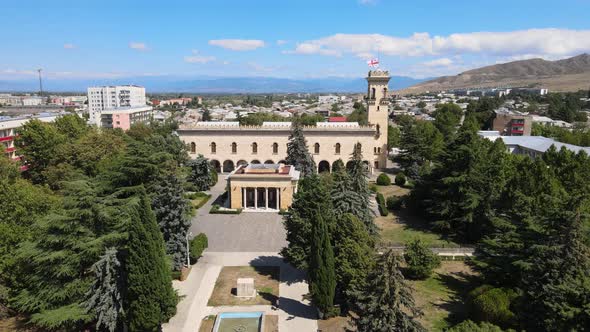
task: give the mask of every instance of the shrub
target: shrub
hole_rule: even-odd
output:
[[[204,233],[200,233],[190,241],[190,260],[192,264],[196,263],[202,254],[202,253],[208,246],[208,241],[207,237]]]
[[[389,212],[386,206],[384,197],[381,193],[377,193],[376,198],[381,216],[387,216]]]
[[[402,172],[401,172],[397,174],[395,178],[395,184],[399,186],[403,186],[406,184],[407,180],[407,179],[404,173]]]
[[[218,181],[218,175],[217,171],[213,168],[211,170],[211,187],[215,185]]]
[[[515,300],[517,296],[516,292],[511,289],[505,288],[495,288],[489,285],[484,285],[477,288],[469,293],[469,302],[471,310],[471,314],[472,318],[478,321],[486,321],[503,327],[512,326],[515,322],[515,315],[510,309],[511,303]]]
[[[383,173],[382,173],[377,177],[376,184],[382,186],[387,186],[391,184],[391,180],[387,174]]]
[[[502,332],[503,330],[499,327],[495,325],[491,324],[487,322],[482,322],[478,324],[470,320],[466,320],[455,326],[447,330],[447,332]]]
[[[441,261],[439,256],[437,255],[420,240],[418,239],[412,241],[407,244],[405,249],[404,258],[408,266],[406,272],[408,278],[417,279],[427,279],[432,273],[433,269],[439,266]]]
[[[390,210],[395,211],[395,210],[399,210],[402,208],[403,202],[404,202],[403,197],[393,196],[389,196],[386,201],[386,205],[389,211]]]
[[[376,193],[378,190],[378,188],[376,184],[372,183],[370,184],[369,185],[369,190],[372,192]]]

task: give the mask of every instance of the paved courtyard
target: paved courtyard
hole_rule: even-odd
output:
[[[317,317],[315,309],[310,305],[309,301],[303,298],[308,292],[308,286],[302,273],[283,261],[281,257],[272,252],[213,252],[207,251],[193,268],[187,280],[183,282],[174,281],[174,287],[182,298],[177,307],[177,314],[167,323],[163,324],[163,332],[197,332],[201,321],[206,316],[225,311],[237,312],[244,311],[261,311],[267,314],[279,315],[279,331],[285,332],[294,331],[317,331]],[[279,309],[274,311],[270,305],[263,305],[220,307],[211,307],[206,305],[213,291],[216,280],[223,266],[246,266],[244,265],[261,266],[280,266],[279,303]]]
[[[282,217],[278,213],[252,212],[244,212],[239,215],[217,214],[209,214],[209,211],[215,199],[225,191],[226,182],[225,176],[220,174],[218,183],[210,190],[212,197],[204,206],[199,209],[197,214],[193,220],[191,228],[193,235],[200,233],[204,233],[208,236],[209,246],[208,251],[215,252],[277,252],[287,245],[286,234],[282,221]]]

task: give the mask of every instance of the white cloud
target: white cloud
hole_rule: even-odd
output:
[[[245,51],[254,50],[265,46],[265,42],[261,40],[232,39],[221,39],[217,40],[210,40],[209,45],[219,46],[220,47],[236,51]]]
[[[190,63],[198,63],[203,64],[217,60],[216,59],[216,57],[212,56],[194,55],[192,56],[186,56],[184,57],[184,61]]]
[[[375,5],[377,2],[377,0],[358,0],[358,3],[362,5]]]
[[[439,58],[441,59],[430,60],[432,61],[423,62],[422,64],[428,67],[444,67],[449,66],[453,64],[453,60],[452,60],[448,58]]]
[[[75,49],[76,47],[75,45],[70,43],[65,43],[67,44],[64,44],[63,48],[66,49]]]
[[[431,36],[427,33],[415,33],[408,37],[401,37],[378,34],[337,34],[297,44],[296,48],[288,53],[303,54],[314,54],[338,56],[347,53],[357,54],[372,52],[379,52],[385,55],[406,56],[445,55],[444,54],[452,55],[460,53],[481,54],[500,56],[511,56],[527,54],[542,54],[546,56],[562,56],[590,51],[590,30],[548,29],[535,29],[504,32],[484,32],[458,33],[445,36]]]
[[[148,49],[147,45],[145,43],[137,42],[130,42],[129,44],[129,48],[141,51],[147,51]]]
[[[276,44],[280,46],[288,43],[288,41],[284,40],[278,40],[277,39]]]

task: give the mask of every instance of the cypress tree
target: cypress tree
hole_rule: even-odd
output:
[[[124,289],[121,271],[122,267],[117,255],[117,250],[111,247],[106,249],[104,254],[100,258],[92,267],[95,279],[92,287],[87,294],[88,298],[86,305],[87,310],[95,316],[97,320],[96,325],[97,330],[113,332],[121,328],[120,324],[124,312],[123,305],[123,297]]]
[[[333,305],[336,285],[336,281],[334,255],[327,223],[320,211],[317,211],[316,218],[313,225],[313,232],[311,240],[311,249],[308,273],[310,282],[310,292],[313,302],[320,314],[320,319],[330,315]]]
[[[127,292],[128,327],[130,331],[158,331],[162,323],[168,320],[175,312],[177,297],[172,287],[170,269],[166,261],[163,238],[152,211],[145,191],[141,189],[135,198],[134,207],[131,212],[131,219],[129,225],[129,233],[128,254],[126,263],[128,294]]]
[[[422,314],[415,305],[410,286],[408,286],[400,270],[401,259],[394,251],[390,250],[380,257],[376,267],[369,275],[365,288],[356,294],[355,315],[352,319],[353,324],[358,332],[387,332],[391,331],[404,332],[426,331],[415,319]]]
[[[191,225],[189,201],[183,197],[184,190],[181,182],[175,174],[168,174],[160,183],[155,186],[155,195],[152,202],[152,207],[164,239],[167,254],[172,257],[173,265],[173,270],[179,271],[187,261],[186,235]]]
[[[332,212],[332,207],[329,193],[324,183],[321,179],[319,175],[315,174],[300,180],[298,192],[294,195],[294,199],[291,208],[291,213],[285,216],[284,225],[287,232],[287,236],[288,246],[281,250],[281,255],[294,266],[301,269],[306,269],[308,265],[311,245],[310,241],[312,234],[312,226],[316,219],[319,212],[329,216]],[[331,216],[325,221],[332,221]],[[329,225],[329,230],[334,226]]]
[[[354,192],[355,198],[349,197],[348,200],[354,199],[358,201],[358,206],[354,210],[356,211],[350,211],[358,217],[365,225],[370,234],[377,234],[377,228],[374,223],[373,216],[370,206],[371,193],[368,186],[368,166],[363,162],[362,157],[361,145],[357,142],[350,160],[351,166],[348,170],[348,173],[350,177],[350,191]]]
[[[294,119],[292,122],[291,131],[287,145],[287,156],[286,160],[287,164],[292,165],[301,172],[302,177],[308,176],[316,173],[316,168],[314,160],[308,150],[306,140],[303,133],[302,125],[298,119]]]

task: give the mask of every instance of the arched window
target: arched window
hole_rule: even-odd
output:
[[[336,143],[335,148],[335,154],[340,154],[341,146],[341,144],[340,143]]]
[[[193,142],[191,142],[190,145],[190,152],[194,154],[195,152],[196,154],[196,144]]]
[[[380,126],[378,123],[376,126],[376,131],[377,135],[380,135]]]
[[[231,148],[232,154],[236,154],[237,152],[237,145],[234,141],[231,145]]]
[[[257,153],[258,147],[257,143],[255,142],[253,143],[252,144],[252,153],[255,154]]]
[[[273,143],[272,147],[273,151],[273,154],[278,154],[278,143]]]
[[[384,87],[383,90],[383,97],[384,99],[387,98],[387,87]]]
[[[214,142],[212,142],[210,146],[211,148],[211,153],[214,154],[216,153],[216,143]]]
[[[361,143],[357,143],[356,145],[355,143],[355,148],[356,152],[361,153],[362,151],[362,147]]]
[[[377,89],[373,88],[371,90],[371,99],[375,99],[376,90]]]
[[[314,146],[314,152],[315,154],[319,154],[320,152],[320,145],[319,143],[315,143]]]

